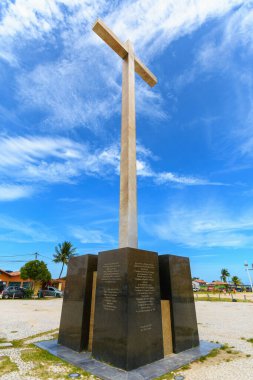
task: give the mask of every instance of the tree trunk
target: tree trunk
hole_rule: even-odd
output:
[[[61,271],[59,277],[60,280],[63,270],[64,266],[64,262],[62,265]]]

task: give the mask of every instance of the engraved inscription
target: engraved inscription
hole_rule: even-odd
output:
[[[120,286],[119,282],[121,278],[120,273],[120,266],[118,262],[114,262],[110,263],[107,263],[103,264],[102,275],[102,282],[108,285],[103,287],[103,307],[105,311],[113,311],[117,310],[118,306],[118,302],[120,291]]]
[[[152,324],[150,324],[152,323],[140,326],[140,331],[143,332],[148,331],[152,329]]]
[[[136,262],[134,265],[135,277],[135,281],[136,303],[137,303],[136,308],[136,313],[152,312],[156,310],[155,295],[155,277],[154,279],[155,273],[155,265],[152,263],[141,263]],[[142,327],[143,329],[148,330],[153,326],[147,325]]]

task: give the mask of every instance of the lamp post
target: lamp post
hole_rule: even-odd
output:
[[[252,263],[252,268],[250,268],[248,267],[248,263],[246,262],[244,263],[245,269],[247,272],[250,283],[251,289],[253,293],[253,286],[251,277],[249,271],[252,270],[253,270],[253,265]]]

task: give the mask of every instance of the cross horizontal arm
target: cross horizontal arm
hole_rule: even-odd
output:
[[[128,53],[128,51],[126,47],[117,37],[105,24],[102,20],[98,19],[95,23],[92,29],[98,36],[102,39],[123,59],[125,59]],[[152,87],[157,83],[157,79],[147,67],[135,56],[134,58],[135,68],[135,72],[146,82]]]
[[[151,71],[135,56],[135,72],[146,82],[152,87],[157,83],[157,79],[155,75],[153,75]]]
[[[102,20],[98,19],[95,23],[92,29],[98,36],[102,39],[123,59],[127,56],[128,52],[124,45],[117,37],[105,24]]]

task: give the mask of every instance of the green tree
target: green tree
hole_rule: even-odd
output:
[[[48,269],[47,266],[44,261],[34,260],[28,262],[23,266],[22,266],[20,270],[20,275],[23,280],[30,279],[33,281],[33,288],[34,286],[34,282],[36,282],[49,281],[51,278],[51,274]]]
[[[233,276],[231,279],[234,285],[236,286],[241,285],[242,282],[241,281],[237,276]]]
[[[57,244],[59,245],[55,247],[55,252],[53,261],[56,263],[62,263],[62,266],[59,277],[60,279],[64,268],[64,265],[67,265],[69,261],[70,258],[76,254],[76,248],[74,248],[71,242],[65,241],[61,244]]]
[[[223,282],[227,282],[227,277],[228,277],[230,276],[230,272],[229,274],[228,269],[224,268],[222,269],[221,270],[221,279]]]

